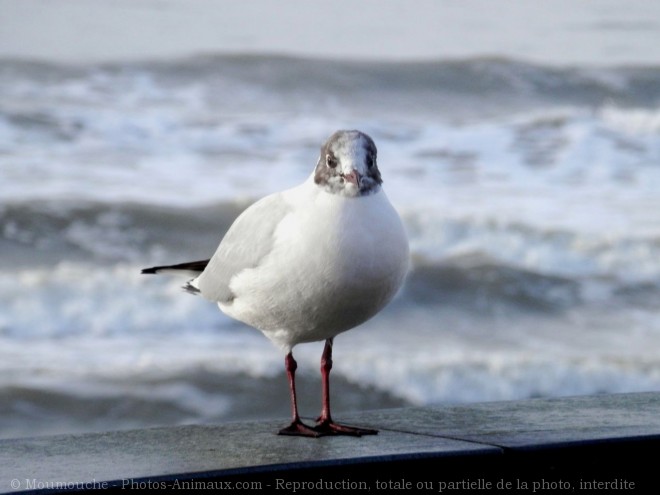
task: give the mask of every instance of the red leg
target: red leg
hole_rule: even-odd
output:
[[[287,372],[291,397],[292,409],[292,421],[289,426],[279,431],[279,435],[305,436],[314,437],[322,436],[322,433],[316,431],[302,422],[299,416],[297,404],[295,385],[295,372],[297,368],[297,364],[290,351],[285,358],[285,368]]]
[[[361,428],[338,424],[333,421],[331,416],[330,407],[329,377],[332,366],[332,351],[333,339],[326,340],[321,360],[322,390],[322,410],[321,415],[317,420],[317,424],[314,430],[324,435],[342,435],[359,436],[363,435],[378,434],[377,430]]]

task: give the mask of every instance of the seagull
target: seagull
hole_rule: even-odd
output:
[[[217,304],[225,314],[259,330],[284,352],[292,409],[292,422],[278,434],[312,437],[331,435],[358,436],[376,434],[376,430],[335,423],[331,415],[329,382],[334,337],[368,320],[389,303],[401,286],[409,267],[409,245],[402,221],[383,191],[382,180],[377,164],[377,150],[373,140],[365,133],[355,130],[340,130],[331,135],[322,147],[316,167],[310,177],[299,186],[267,196],[248,207],[230,227],[213,256],[207,260],[143,269],[144,274],[182,273],[192,277],[184,288]],[[325,341],[321,362],[322,390],[322,410],[313,427],[302,422],[298,411],[295,383],[296,362],[292,352],[296,344]]]

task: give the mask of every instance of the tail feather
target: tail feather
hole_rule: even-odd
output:
[[[182,287],[184,291],[188,292],[190,294],[196,295],[201,293],[201,292],[192,282],[194,281],[189,281]]]

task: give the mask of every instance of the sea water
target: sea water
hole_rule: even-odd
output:
[[[421,41],[389,60],[386,54],[346,56],[347,45],[339,43],[336,53],[300,53],[288,38],[290,51],[278,54],[246,46],[204,54],[167,52],[140,59],[121,53],[72,61],[65,56],[3,51],[0,66],[0,433],[1,437],[288,416],[289,406],[282,354],[258,332],[228,318],[211,303],[180,290],[186,279],[139,275],[141,267],[209,258],[233,219],[254,199],[299,184],[311,174],[322,142],[337,128],[359,128],[374,137],[386,192],[404,220],[411,244],[412,270],[396,300],[374,319],[336,339],[332,394],[338,417],[345,410],[653,390],[660,386],[660,60],[607,59],[607,46],[562,63],[562,50],[516,50],[513,44],[454,57],[428,56]],[[583,12],[586,25],[578,29],[588,45],[615,31],[623,43],[659,32],[657,24],[632,20],[616,25],[596,7]],[[297,346],[302,413],[314,417],[320,406],[318,368],[322,343]],[[398,26],[396,2],[378,12],[384,26]],[[104,21],[110,28],[122,18],[114,9]],[[165,7],[183,13],[183,4],[169,2]],[[570,14],[553,13],[571,26]],[[158,12],[152,2],[141,2],[142,8]],[[626,2],[604,2],[615,10]],[[198,11],[213,7],[193,2]]]

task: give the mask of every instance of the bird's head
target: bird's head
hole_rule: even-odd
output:
[[[314,182],[328,192],[347,197],[357,197],[372,194],[380,190],[382,180],[377,165],[377,150],[373,141],[368,135],[356,130],[341,130],[334,133],[321,148],[320,156],[314,174]]]

